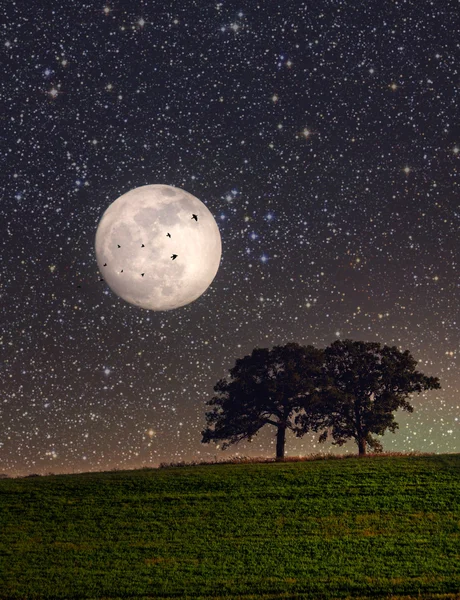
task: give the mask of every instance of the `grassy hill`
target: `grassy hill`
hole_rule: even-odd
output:
[[[0,480],[0,599],[147,598],[211,599],[224,598],[267,599],[460,598],[460,455],[375,457],[264,464],[225,464]]]

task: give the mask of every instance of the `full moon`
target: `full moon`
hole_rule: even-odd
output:
[[[218,271],[222,250],[220,233],[213,215],[200,200],[184,190],[166,185],[146,185],[134,189],[119,197],[107,208],[98,225],[95,241],[96,260],[102,277],[116,295],[135,306],[156,311],[171,310],[191,303],[203,294],[210,285]]]

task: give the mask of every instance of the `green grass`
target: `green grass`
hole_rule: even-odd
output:
[[[0,486],[0,599],[143,598],[218,599],[222,598],[275,599],[460,598],[460,454],[452,455],[377,457],[264,464],[227,464],[2,480]]]

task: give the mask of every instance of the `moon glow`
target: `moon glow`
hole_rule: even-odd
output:
[[[95,241],[96,260],[103,278],[115,294],[135,306],[156,311],[169,310],[189,304],[202,295],[210,285],[218,271],[222,249],[220,233],[215,220],[208,208],[197,198],[185,191],[168,185],[146,185],[134,189],[119,197],[107,208],[98,225]]]

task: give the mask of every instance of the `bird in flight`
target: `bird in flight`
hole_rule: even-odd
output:
[[[141,276],[144,277],[144,274],[146,273],[142,273]]]
[[[178,255],[173,254],[171,257],[173,261]]]
[[[122,247],[119,245],[118,245],[117,244],[118,248]]]
[[[171,237],[170,233],[167,233],[166,236],[170,238],[171,238]]]
[[[123,273],[123,270],[121,270],[121,273]]]
[[[198,218],[196,214],[192,214],[192,217],[191,218],[196,220],[197,222]]]
[[[106,267],[107,265],[107,263],[106,263],[102,266]]]
[[[142,243],[141,247],[145,247],[144,243],[143,245]]]

